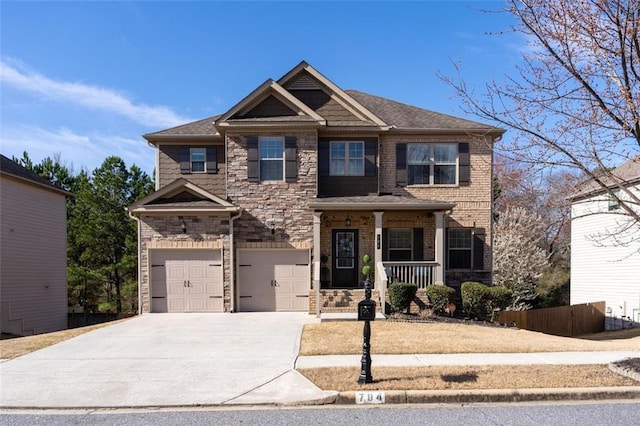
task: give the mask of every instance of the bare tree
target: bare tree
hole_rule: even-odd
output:
[[[461,79],[461,67],[457,65],[458,79],[444,78],[463,100],[467,111],[483,119],[494,121],[513,130],[495,147],[512,159],[528,166],[530,174],[550,169],[577,171],[584,180],[593,182],[608,197],[619,202],[621,212],[629,217],[636,227],[640,226],[640,199],[612,173],[613,167],[638,157],[640,151],[640,0],[506,0],[506,11],[518,19],[513,30],[526,36],[528,47],[515,74],[500,81],[489,82],[480,96]]]

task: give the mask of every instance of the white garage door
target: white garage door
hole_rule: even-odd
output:
[[[239,311],[308,311],[310,280],[309,255],[308,250],[239,250],[238,257],[238,275]]]
[[[220,250],[156,250],[151,253],[151,312],[223,312],[223,276]]]

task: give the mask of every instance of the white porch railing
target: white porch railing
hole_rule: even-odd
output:
[[[435,262],[382,262],[382,266],[389,284],[396,282],[400,282],[415,283],[419,289],[425,289],[427,285],[435,284],[436,269],[440,267],[439,263]]]

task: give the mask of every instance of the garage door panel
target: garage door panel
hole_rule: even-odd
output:
[[[152,279],[152,296],[158,296],[158,301],[152,300],[152,312],[223,312],[223,279],[220,250],[158,250],[151,253],[151,257],[153,265],[163,265],[165,268],[154,268]],[[160,299],[163,286],[166,297],[165,307]]]
[[[239,303],[241,311],[308,311],[308,293],[310,286],[309,252],[305,250],[272,250],[254,251],[248,250],[239,252],[239,290],[240,298]]]

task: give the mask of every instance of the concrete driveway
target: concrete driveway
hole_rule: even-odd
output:
[[[200,405],[320,402],[335,395],[320,390],[293,369],[297,355],[302,325],[318,320],[304,313],[236,313],[232,314],[146,314],[121,323],[97,330],[41,350],[0,364],[0,408],[23,407],[57,408],[181,406]]]

